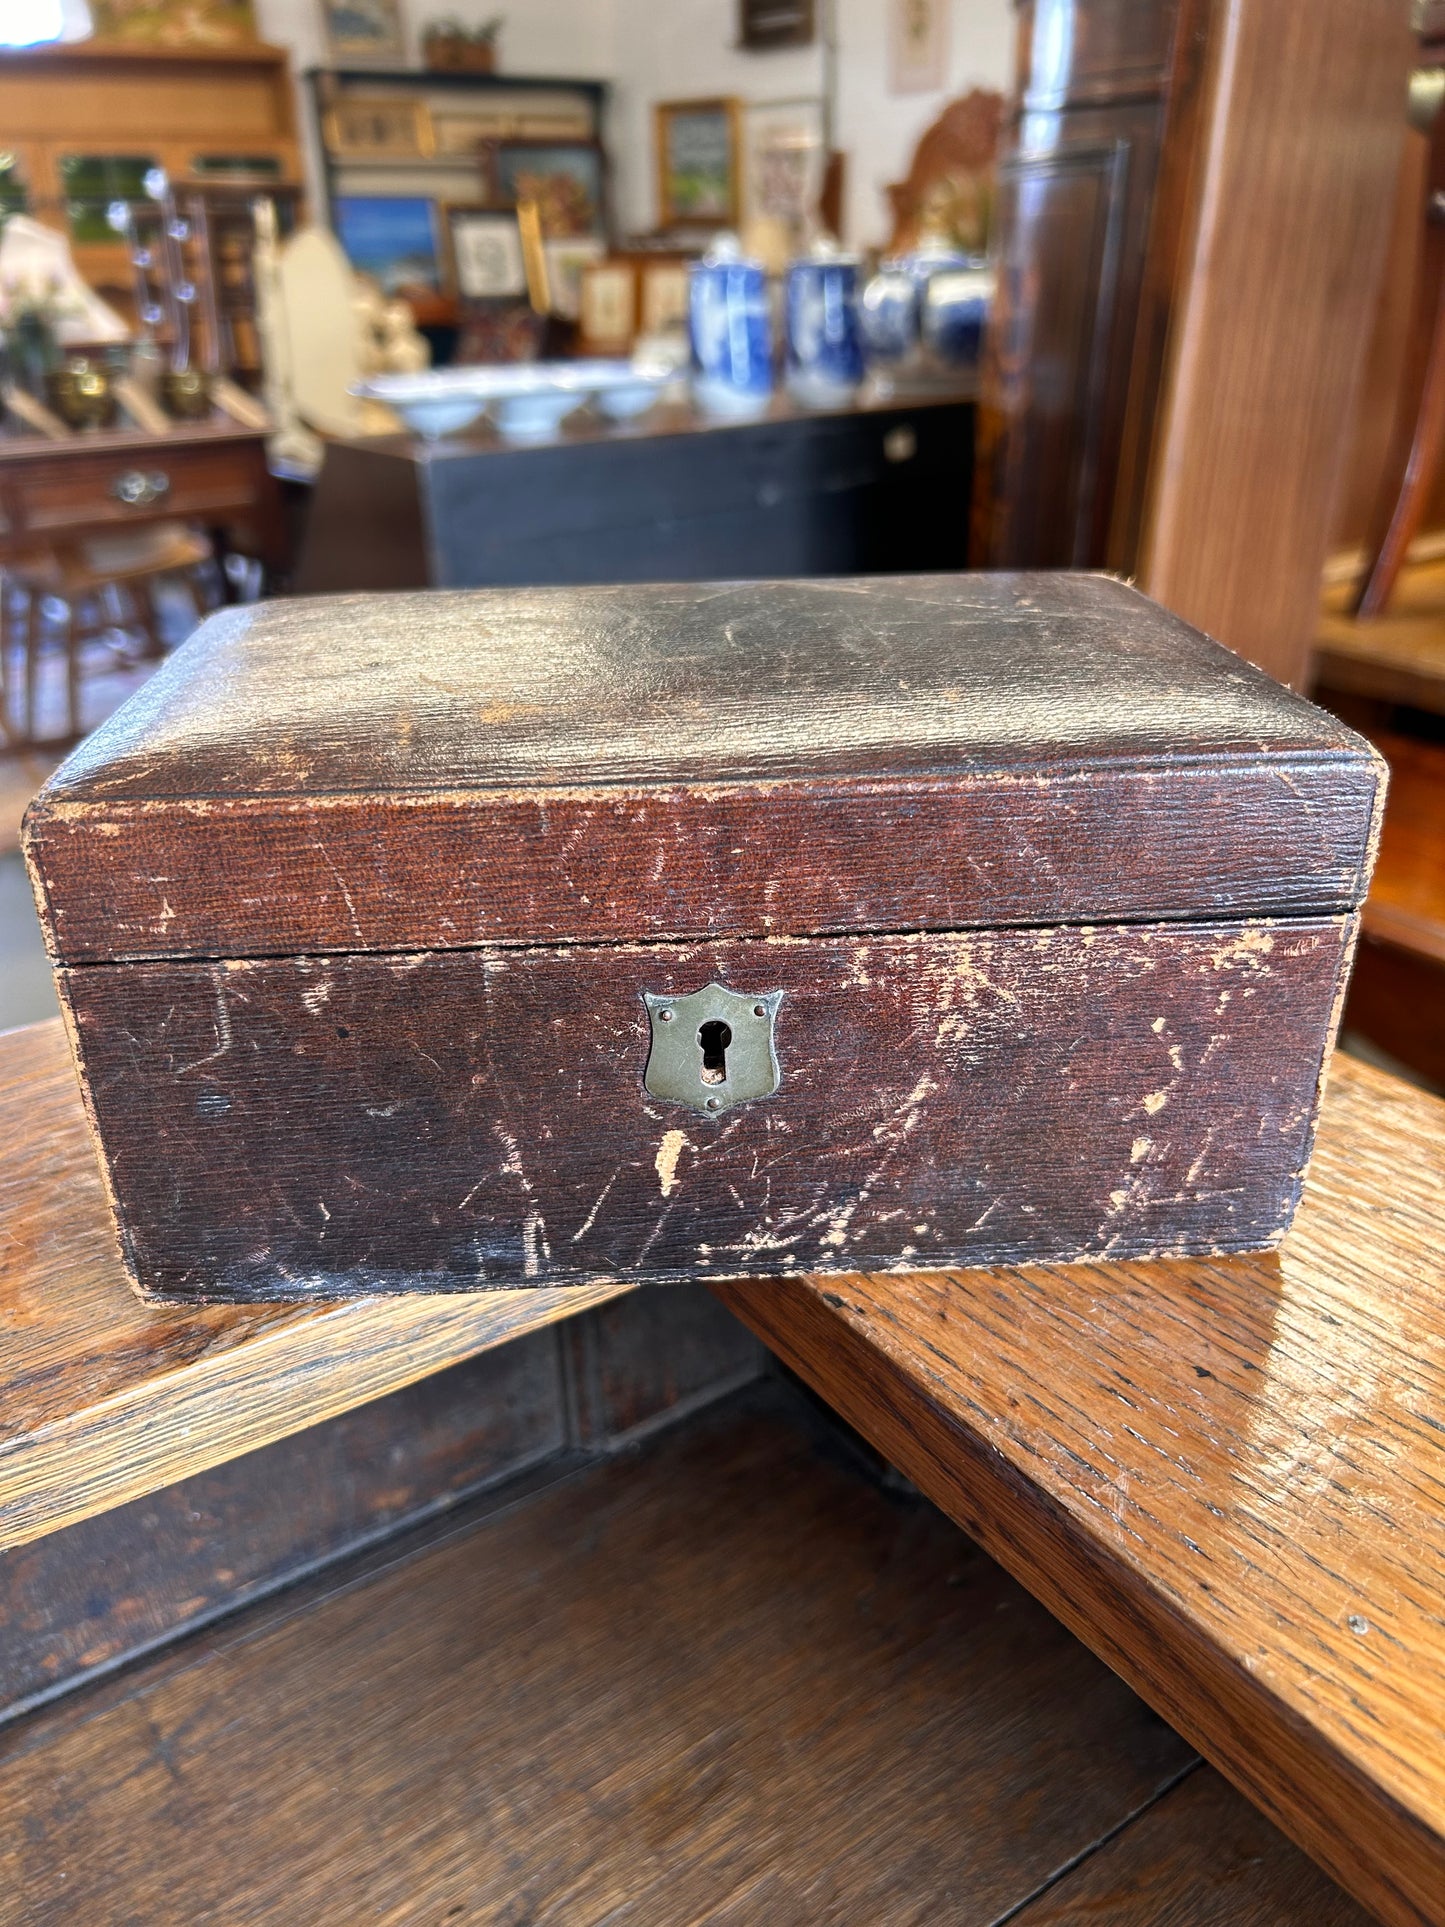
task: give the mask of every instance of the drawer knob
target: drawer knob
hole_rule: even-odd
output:
[[[158,470],[147,473],[138,469],[124,471],[111,485],[112,496],[126,506],[147,506],[161,499],[170,492],[170,478],[166,473]]]

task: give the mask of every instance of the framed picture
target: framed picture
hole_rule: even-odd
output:
[[[323,118],[323,137],[330,157],[343,161],[382,161],[428,157],[436,150],[431,120],[425,101],[411,97],[353,96],[334,103]]]
[[[439,258],[436,203],[425,197],[409,197],[340,195],[333,202],[333,226],[352,267],[376,280],[387,295],[400,295],[412,290],[433,293],[441,292],[443,277]]]
[[[740,106],[735,98],[658,103],[655,109],[659,224],[663,229],[680,226],[737,226],[741,218],[740,143]]]
[[[645,263],[641,270],[641,332],[648,335],[664,334],[677,329],[686,330],[688,315],[688,273],[686,264],[673,261]]]
[[[520,230],[515,212],[480,206],[448,205],[444,210],[452,288],[458,297],[465,300],[495,300],[525,298],[527,285]]]
[[[430,115],[434,155],[448,157],[474,157],[479,155],[483,142],[497,137],[497,123],[489,116],[470,113],[434,111]]]
[[[637,331],[637,274],[630,263],[605,260],[583,268],[580,292],[580,332],[589,349],[627,351]]]
[[[895,94],[943,91],[948,78],[950,6],[949,0],[889,0],[889,63],[890,91]]]
[[[400,67],[404,64],[405,44],[399,0],[321,0],[328,64],[338,67],[365,65]]]
[[[526,200],[537,204],[543,237],[549,241],[606,235],[605,175],[602,145],[590,140],[575,142],[508,141],[495,143],[490,152],[491,187],[495,200],[511,204]]]
[[[823,134],[823,101],[801,99],[785,103],[748,106],[744,118],[744,206],[747,220],[766,219],[782,224],[792,241],[800,241],[817,206],[822,191],[826,158]]]
[[[506,131],[505,138],[568,143],[579,141],[590,141],[595,138],[594,118],[590,108],[584,105],[575,108],[541,109],[520,109],[513,116],[514,125]]]
[[[176,0],[93,0],[90,8],[95,43],[197,48],[235,46],[256,42],[258,35],[252,0],[189,0],[179,5]]]
[[[433,109],[431,116],[437,155],[476,156],[482,142],[529,141],[568,145],[593,140],[592,114],[585,107],[548,112],[502,107],[491,107],[466,110]]]
[[[565,319],[578,320],[581,312],[582,282],[585,271],[604,258],[606,246],[600,237],[582,237],[548,240],[543,243],[546,263],[551,312]]]
[[[814,0],[738,0],[739,45],[747,51],[766,51],[778,48],[811,45],[816,32]]]

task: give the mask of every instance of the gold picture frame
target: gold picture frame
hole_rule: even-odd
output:
[[[323,116],[323,136],[328,153],[334,161],[361,163],[433,158],[436,150],[430,114],[425,101],[409,96],[354,95],[332,103]]]
[[[584,266],[581,275],[579,317],[581,342],[585,352],[629,354],[638,330],[638,275],[636,267],[630,262],[604,259]]]
[[[364,65],[399,68],[405,61],[405,39],[399,0],[320,0],[328,66],[343,68]]]
[[[674,329],[686,330],[688,314],[688,268],[686,262],[661,261],[644,263],[640,270],[640,332],[647,335],[661,334]]]
[[[659,102],[654,105],[658,224],[664,231],[681,227],[736,228],[741,220],[742,172],[741,102],[733,96],[708,99]]]
[[[483,143],[497,138],[498,117],[462,111],[437,111],[430,115],[434,154],[439,157],[458,158],[480,158]]]

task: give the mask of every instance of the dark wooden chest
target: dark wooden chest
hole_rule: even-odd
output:
[[[1114,580],[1039,574],[314,599],[220,614],[64,765],[30,811],[26,842],[128,1265],[145,1295],[188,1301],[945,1265],[1260,1248],[1283,1235],[1298,1195],[1380,814],[1383,768],[1363,740]]]

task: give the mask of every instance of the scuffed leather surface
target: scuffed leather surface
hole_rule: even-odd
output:
[[[961,576],[330,597],[229,610],[212,617],[139,693],[69,759],[46,792],[48,800],[271,796],[692,783],[1043,769],[1108,762],[1307,752],[1370,757],[1352,732],[1116,580],[1093,575]]]

